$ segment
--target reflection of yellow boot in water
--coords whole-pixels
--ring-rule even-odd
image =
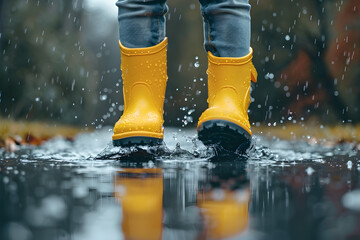
[[[200,140],[206,145],[219,144],[226,149],[231,150],[236,150],[240,145],[243,150],[249,146],[251,139],[251,133],[247,110],[250,102],[250,89],[251,81],[256,82],[257,74],[256,70],[252,63],[252,48],[250,53],[243,57],[238,58],[222,57],[215,57],[210,51],[208,54],[208,99],[209,107],[201,116],[198,123],[198,135]]]
[[[248,215],[249,193],[248,191],[241,191],[241,192],[225,190],[219,190],[222,191],[217,193],[213,189],[212,191],[198,195],[198,207],[202,209],[205,225],[205,239],[224,239],[239,236],[246,228],[248,224]],[[217,199],[217,197],[221,197],[221,199]]]
[[[118,172],[114,182],[114,192],[115,198],[121,202],[123,211],[122,229],[126,239],[133,240],[141,240],[145,239],[154,240],[158,240],[162,238],[162,217],[163,185],[163,178],[161,169],[124,169],[124,172]]]
[[[123,82],[124,108],[123,114],[114,127],[114,133],[112,137],[114,146],[143,145],[152,145],[161,143],[163,138],[163,108],[167,76],[167,38],[164,41],[152,47],[144,48],[127,48],[120,44],[121,54],[121,66]]]

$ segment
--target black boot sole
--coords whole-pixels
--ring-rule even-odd
[[[161,145],[163,144],[163,140],[161,139],[149,137],[143,137],[139,136],[141,137],[129,137],[121,139],[113,140],[113,146],[119,147],[118,146],[122,147],[141,146],[154,146]]]
[[[252,137],[248,132],[238,125],[234,123],[228,121],[222,120],[211,120],[203,123],[199,126],[198,131],[198,136],[199,140],[203,142],[207,146],[213,146],[219,150],[223,149],[229,151],[235,152],[236,151],[244,153],[250,146]]]

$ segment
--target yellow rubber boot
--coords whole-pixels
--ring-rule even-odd
[[[237,149],[246,150],[250,145],[252,135],[247,111],[250,103],[250,89],[251,81],[257,82],[257,73],[252,61],[253,50],[250,47],[250,53],[243,57],[238,58],[222,57],[216,57],[210,51],[208,54],[208,68],[207,72],[208,76],[208,109],[204,111],[199,120],[197,129],[199,139],[206,145],[211,145],[220,146],[225,149],[233,151]]]
[[[146,48],[126,48],[119,42],[121,53],[121,65],[123,84],[124,108],[123,114],[116,124],[113,130],[114,133],[112,137],[114,146],[151,145],[162,143],[163,135],[163,108],[167,78],[167,38],[157,45]]]

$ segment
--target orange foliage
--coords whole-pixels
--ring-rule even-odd
[[[282,78],[283,82],[287,84],[287,86],[291,89],[295,88],[299,85],[304,85],[308,80],[308,82],[314,80],[311,78],[313,78],[311,70],[311,60],[307,53],[305,51],[301,50],[300,50],[296,58],[290,64],[282,73]]]
[[[317,79],[314,75],[314,68],[317,64],[313,61],[319,61],[304,50],[299,50],[296,58],[292,60],[288,66],[281,72],[281,82],[289,87],[289,91],[294,100],[296,95],[296,100],[289,102],[288,107],[289,111],[296,113],[301,113],[311,106],[316,108],[323,102],[327,100],[333,93],[326,88],[320,89],[317,86],[320,81],[326,81],[331,85],[334,78],[341,80],[345,79],[344,75],[349,68],[360,66],[360,31],[359,27],[360,17],[360,0],[347,0],[341,11],[337,16],[335,20],[335,38],[330,41],[323,57],[319,56],[327,68],[328,73],[319,76],[323,79]],[[303,90],[306,85],[306,94]]]
[[[360,30],[359,26],[360,18],[360,1],[356,0],[349,0],[346,4],[343,9],[338,15],[335,21],[335,26],[337,37],[330,43],[325,59],[332,76],[338,77],[346,71],[346,66],[358,65],[360,60]]]
[[[289,91],[292,96],[297,96],[297,101],[290,102],[288,106],[289,110],[293,113],[301,113],[309,106],[319,107],[319,104],[325,99],[326,93],[323,89],[313,89],[312,90],[313,86],[308,84],[316,82],[313,75],[312,70],[312,61],[309,56],[304,50],[300,50],[297,56],[290,64],[287,68],[283,70],[282,75],[282,82],[289,87]],[[305,95],[303,91],[303,86],[308,86],[307,88],[308,92],[312,92],[313,93]]]

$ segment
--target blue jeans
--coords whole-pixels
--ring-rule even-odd
[[[201,5],[201,13],[203,17],[204,35],[204,46],[206,51],[209,51],[216,56],[221,57],[241,57],[249,54],[250,40],[250,7],[249,0],[199,0]],[[134,48],[142,48],[156,45],[164,39],[166,34],[165,25],[165,15],[168,10],[165,0],[118,0],[116,4],[118,7],[118,17],[120,41],[125,47]]]

